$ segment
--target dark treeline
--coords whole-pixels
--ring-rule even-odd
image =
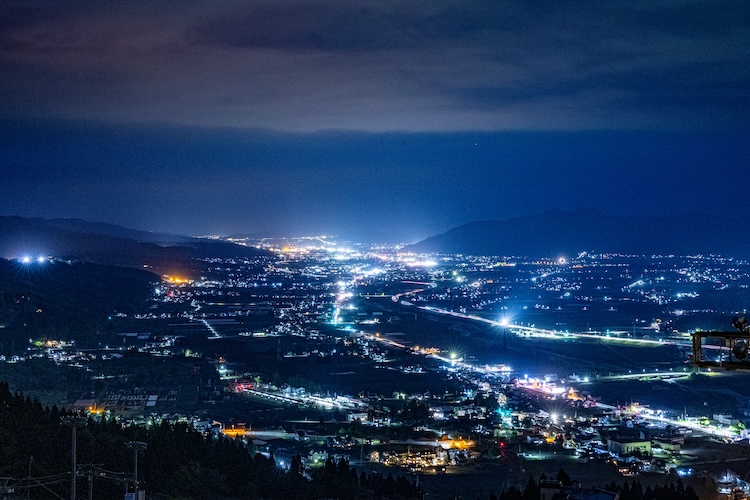
[[[148,447],[139,458],[139,478],[150,499],[259,499],[358,498],[403,499],[421,498],[419,491],[406,478],[358,473],[345,460],[336,461],[329,459],[324,466],[306,472],[299,456],[294,456],[289,470],[279,467],[273,456],[267,457],[252,452],[237,441],[225,438],[211,439],[183,424],[171,425],[165,423],[148,428],[121,425],[111,420],[104,420],[100,424],[89,418],[86,426],[77,430],[77,459],[79,465],[96,464],[99,469],[132,476],[133,452],[126,444],[131,441],[144,441]],[[0,476],[15,478],[11,483],[21,487],[16,493],[26,495],[25,485],[30,472],[35,486],[28,490],[29,498],[50,498],[51,492],[62,497],[69,497],[71,457],[71,429],[62,425],[61,420],[68,414],[55,407],[45,409],[37,400],[11,393],[7,384],[0,384]],[[92,482],[94,498],[123,498],[125,482],[97,477]],[[81,498],[87,498],[88,486],[86,477],[79,475],[77,491]]]
[[[679,478],[675,481],[662,485],[648,486],[644,488],[640,482],[635,480],[630,483],[617,484],[613,482],[600,488],[618,494],[620,500],[699,500],[699,496],[691,486],[685,487]],[[538,482],[531,478],[523,489],[512,487],[497,495],[493,491],[488,500],[538,500],[540,496],[540,483],[547,478],[543,474]],[[555,479],[560,482],[566,487],[570,487],[574,484],[570,476],[561,468]],[[568,498],[568,492],[562,492],[552,497],[554,500]]]

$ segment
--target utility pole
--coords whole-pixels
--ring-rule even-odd
[[[71,497],[70,495],[71,500],[76,500],[76,479],[77,473],[76,440],[77,434],[76,429],[87,426],[87,421],[85,417],[79,414],[80,415],[72,415],[63,417],[61,420],[62,425],[69,427],[71,427]]]
[[[93,500],[93,475],[89,473],[88,478],[88,500]]]
[[[33,456],[30,456],[29,461],[28,475],[28,479],[29,485],[31,484],[32,468]],[[27,486],[26,491],[26,498],[29,499],[30,497],[30,486]]]
[[[84,475],[87,479],[87,484],[88,488],[87,493],[87,500],[93,500],[93,479],[95,475],[106,479],[106,475],[102,473],[98,473],[97,470],[100,470],[103,464],[83,464],[81,467],[81,472],[83,477]]]
[[[131,441],[127,443],[128,447],[133,450],[134,456],[134,467],[133,480],[135,495],[136,500],[137,500],[138,496],[138,453],[147,450],[147,443],[138,441]]]

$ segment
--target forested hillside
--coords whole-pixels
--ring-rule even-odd
[[[147,311],[147,302],[160,278],[149,272],[120,267],[78,262],[46,261],[42,263],[33,262],[28,264],[0,259],[0,326],[0,354],[7,355],[25,349],[29,339],[35,340],[48,338],[84,340],[107,330],[110,316],[119,312],[130,314]]]
[[[80,466],[77,495],[86,497],[88,486],[84,476],[92,463],[98,472],[93,481],[94,498],[122,498],[126,479],[132,478],[133,453],[126,444],[131,441],[143,442],[146,446],[139,461],[139,479],[147,497],[153,499],[280,499],[359,498],[408,499],[422,497],[414,485],[402,477],[359,474],[344,460],[336,462],[330,458],[324,466],[305,471],[299,456],[294,457],[288,469],[280,466],[272,456],[266,457],[229,438],[208,438],[184,424],[173,425],[165,423],[149,427],[123,426],[113,421],[96,422],[90,418],[77,432],[77,461]],[[37,402],[18,394],[12,395],[6,383],[0,383],[0,459],[0,475],[10,478],[9,483],[19,493],[32,498],[42,499],[70,496],[71,430],[60,422],[68,415],[56,408],[46,409]]]

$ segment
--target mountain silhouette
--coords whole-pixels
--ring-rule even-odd
[[[214,258],[250,258],[270,255],[268,252],[227,242],[201,239],[175,235],[167,235],[134,230],[110,224],[91,223],[77,219],[55,219],[27,218],[12,216],[0,216],[0,257],[8,259],[19,259],[25,256],[47,256],[62,259],[149,269],[160,274],[186,273],[195,274],[202,265],[195,259]]]
[[[712,216],[688,215],[665,217],[633,216],[610,216],[595,210],[580,210],[572,211],[550,210],[536,215],[497,221],[477,221],[460,226],[407,247],[408,251],[456,254],[538,257],[556,258],[574,256],[583,251],[598,253],[617,253],[647,255],[680,255],[715,254],[737,257],[750,257],[750,244],[740,233],[741,222]]]

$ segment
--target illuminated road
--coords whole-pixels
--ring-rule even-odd
[[[689,377],[692,372],[679,372],[667,371],[665,372],[654,372],[632,373],[618,375],[602,376],[597,377],[595,381],[606,381],[625,380],[634,379],[638,380],[651,379],[661,379],[669,382],[672,379],[683,379]]]
[[[426,282],[406,281],[402,281],[401,284],[408,284],[424,286],[426,288],[420,288],[397,294],[392,296],[392,301],[398,303],[400,300],[403,305],[406,301],[401,300],[402,297],[407,296],[416,295],[420,293],[429,288],[434,288],[438,285],[436,283]]]
[[[670,425],[677,427],[687,428],[701,433],[717,437],[731,439],[739,436],[729,428],[721,428],[714,425],[702,425],[696,422],[669,418],[661,415],[657,415],[658,412],[651,412],[647,410],[642,410],[638,411],[630,411],[632,415],[641,417],[645,420]],[[611,408],[611,406],[598,404],[597,406]]]
[[[211,337],[208,337],[208,339],[217,339],[221,338],[221,337],[218,332],[214,329],[212,325],[210,325],[208,321],[204,318],[205,319],[202,319],[203,324],[211,331],[212,335]]]
[[[503,321],[492,320],[474,315],[451,311],[430,306],[419,306],[405,300],[399,300],[400,305],[417,308],[424,311],[469,320],[482,322],[496,327],[505,328],[518,333],[536,337],[559,339],[579,338],[596,340],[604,342],[611,341],[642,345],[671,345],[685,347],[693,347],[690,341],[636,339],[606,336],[583,333],[571,333],[513,324]],[[696,422],[669,418],[658,412],[640,410],[630,412],[648,421],[686,428],[705,434],[726,439],[736,438],[737,434],[728,427],[718,427],[714,425],[702,425]],[[597,380],[621,380],[651,378],[661,378],[668,382],[674,379],[683,378],[687,374],[680,372],[658,372],[636,373],[601,377]],[[433,356],[444,362],[473,369],[478,368],[440,356]],[[716,350],[727,349],[715,345],[703,345],[702,348]],[[617,409],[613,406],[597,403],[598,407],[610,410]],[[406,348],[406,346],[387,340],[385,342],[398,347]],[[400,299],[400,295],[392,297],[394,301]]]
[[[430,306],[418,306],[410,302],[402,300],[400,303],[426,311],[450,316],[465,319],[482,322],[489,324],[496,327],[507,328],[512,331],[520,332],[531,336],[557,339],[576,338],[584,338],[593,339],[601,341],[612,341],[639,344],[672,345],[692,345],[687,342],[681,343],[674,341],[653,340],[645,339],[636,339],[624,337],[609,337],[600,335],[583,333],[572,333],[545,329],[508,323],[503,321],[493,320],[474,315],[451,311]]]
[[[427,354],[425,357],[437,359],[445,364],[450,366],[488,375],[496,375],[503,372],[510,373],[510,368],[503,365],[504,369],[500,369],[496,367],[492,367],[487,365],[483,366],[474,365],[464,362],[462,358],[455,358],[442,356],[438,354]],[[368,340],[375,341],[394,348],[406,350],[410,352],[415,353],[411,347],[401,343],[377,335],[365,334],[365,336]]]
[[[275,392],[271,392],[259,390],[248,387],[243,387],[242,392],[251,395],[283,403],[301,406],[304,405],[314,405],[326,409],[358,410],[357,405],[347,403],[331,399],[308,394],[304,394],[299,396],[291,396]]]
[[[433,313],[446,315],[458,318],[482,322],[500,328],[504,328],[517,333],[529,336],[553,339],[589,339],[606,342],[624,343],[638,345],[650,345],[687,347],[692,348],[692,341],[638,339],[625,337],[613,337],[588,333],[573,333],[539,328],[514,324],[503,321],[493,320],[474,315],[451,311],[431,306],[418,306],[411,302],[404,300],[400,300],[400,304]],[[712,350],[727,350],[727,348],[715,345],[702,344],[702,348]],[[407,294],[399,294],[392,297],[395,302],[399,296]],[[407,293],[412,294],[422,290],[415,290]]]
[[[636,410],[630,410],[626,412],[632,415],[640,417],[648,421],[656,422],[677,427],[687,428],[701,433],[717,437],[731,439],[739,436],[735,433],[729,428],[721,428],[714,425],[702,425],[696,422],[669,418],[662,415],[658,415],[659,411],[655,411],[647,409],[640,409]],[[618,407],[601,403],[596,403],[597,407],[607,410],[616,410]]]
[[[204,324],[204,326],[213,334],[207,339],[212,340],[222,338],[219,334],[208,321],[204,317],[200,321]],[[190,317],[191,321],[196,319],[198,315],[197,313],[202,309],[202,304],[197,300],[193,299],[190,306],[194,309]]]

